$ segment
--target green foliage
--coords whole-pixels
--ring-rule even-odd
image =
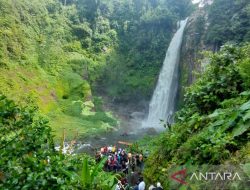
[[[96,166],[92,160],[79,156],[68,157],[55,152],[51,131],[47,121],[34,112],[33,108],[38,106],[40,113],[45,114],[50,119],[57,138],[61,135],[63,128],[70,138],[75,130],[82,135],[91,135],[114,127],[118,124],[112,114],[103,109],[102,100],[92,96],[93,92],[105,92],[115,100],[126,101],[133,99],[134,101],[150,97],[169,42],[175,29],[177,20],[186,17],[192,10],[191,1],[187,0],[77,0],[35,0],[31,2],[27,0],[0,0],[0,90],[6,95],[30,107],[26,109],[18,107],[4,96],[0,95],[0,189],[111,189],[116,178],[101,171],[102,162]],[[189,163],[200,164],[206,163],[217,164],[227,160],[231,154],[243,149],[249,138],[249,120],[250,116],[249,89],[250,78],[249,67],[249,44],[239,48],[225,46],[222,51],[210,57],[211,63],[200,79],[187,92],[184,106],[177,116],[177,122],[168,133],[164,134],[152,143],[156,147],[148,160],[145,176],[154,181],[161,180],[167,188],[165,170],[173,165]],[[207,43],[213,44],[217,47],[229,40],[240,42],[249,40],[249,2],[245,0],[238,1],[226,0],[215,0],[209,11],[210,26],[207,36]],[[201,29],[205,21],[200,18],[194,32],[202,33]],[[80,176],[77,173],[82,169]]]
[[[94,133],[105,130],[104,124],[114,127],[117,123],[114,118],[103,112],[106,110],[100,110],[101,105],[99,104],[98,113],[96,113],[92,97],[92,85],[100,75],[101,68],[105,65],[104,58],[106,53],[117,43],[116,31],[110,28],[108,18],[97,17],[93,20],[83,19],[80,13],[80,7],[75,6],[76,1],[67,1],[67,6],[62,5],[58,0],[54,1],[50,0],[40,1],[36,0],[31,3],[27,0],[23,0],[15,2],[0,0],[1,8],[0,23],[0,70],[1,74],[0,89],[7,96],[17,101],[21,105],[38,106],[42,114],[46,114],[53,124],[52,128],[57,140],[61,135],[61,131],[63,127],[68,128],[67,132],[72,133],[71,130],[78,131],[82,136],[86,131]],[[87,114],[93,115],[97,114],[97,117],[88,118]],[[89,7],[92,1],[88,1]],[[103,47],[107,52],[103,52]]]
[[[238,49],[235,49],[233,45],[229,46],[225,46],[220,53],[211,56],[211,60],[210,64],[207,69],[207,72],[201,74],[204,76],[199,80],[187,90],[184,101],[185,105],[188,109],[187,110],[183,109],[187,117],[190,117],[187,113],[191,107],[194,111],[198,111],[200,113],[209,113],[219,106],[220,102],[221,102],[225,99],[229,99],[237,96],[242,89],[241,84],[242,86],[242,79],[239,73],[238,67],[236,67],[234,63],[242,56]]]
[[[98,82],[99,87],[104,85],[106,93],[112,97],[116,101],[138,101],[142,99],[149,99],[151,95],[159,72],[162,64],[168,44],[176,27],[177,20],[186,17],[192,9],[191,2],[187,0],[179,1],[174,1],[170,0],[164,1],[161,0],[153,1],[138,0],[134,1],[129,0],[127,1],[120,0],[116,1],[100,1],[99,10],[103,17],[108,17],[111,26],[116,30],[118,39],[118,46],[115,52],[110,55],[106,58],[107,65],[104,69],[103,75]]]
[[[3,178],[0,183],[0,187],[4,189],[46,189],[49,187],[57,189],[64,188],[72,185],[69,185],[69,180],[60,170],[62,166],[66,168],[70,167],[69,163],[63,166],[61,156],[56,154],[54,150],[54,146],[51,134],[51,129],[48,125],[46,120],[40,118],[36,118],[34,111],[17,107],[13,101],[8,100],[5,96],[1,95],[0,98],[0,120],[1,146],[0,157],[1,155],[0,164],[0,170],[3,175]]]
[[[250,48],[248,46],[244,46],[246,47],[243,47],[242,51],[242,55],[243,59],[240,60],[240,64],[239,64],[240,66],[238,67],[240,74],[243,79],[244,83],[243,84],[245,88],[249,88],[250,82],[250,68],[249,64],[250,60],[249,56],[250,52]]]
[[[0,158],[0,189],[109,189],[115,184],[115,177],[111,174],[106,174],[102,171],[103,165],[105,160],[96,165],[93,161],[93,159],[88,158],[84,155],[75,155],[67,156],[55,151],[54,146],[53,138],[51,134],[51,129],[48,124],[48,121],[38,116],[38,114],[33,110],[22,108],[15,105],[13,101],[9,100],[4,96],[0,94]],[[81,170],[81,178],[76,174]],[[68,175],[74,172],[74,176]],[[83,168],[81,165],[83,162]]]
[[[250,35],[249,31],[250,27],[249,21],[250,17],[250,5],[249,1],[245,0],[241,0],[237,1],[233,0],[214,0],[214,3],[209,7],[208,16],[209,22],[210,24],[208,32],[206,35],[207,37],[207,42],[214,45],[218,47],[228,41],[241,42],[250,40]]]
[[[77,173],[73,173],[65,170],[64,172],[70,177],[73,179],[76,179],[81,182],[82,188],[85,189],[98,189],[107,190],[114,189],[115,185],[115,184],[118,181],[116,175],[110,174],[103,172],[104,163],[105,163],[107,159],[106,158],[102,159],[99,163],[90,169],[90,168],[87,157],[86,159],[85,157],[83,160],[83,165],[79,176]],[[101,175],[105,173],[105,177]]]
[[[209,164],[214,165],[221,164],[233,158],[234,155],[246,146],[249,141],[250,123],[250,119],[249,115],[250,109],[250,101],[249,85],[245,85],[248,79],[245,74],[245,68],[250,65],[247,52],[250,48],[249,43],[241,47],[237,47],[230,45],[224,46],[220,52],[210,55],[210,64],[195,83],[189,87],[185,96],[184,105],[182,109],[177,113],[176,122],[168,131],[154,140],[154,148],[151,148],[152,153],[146,163],[145,175],[147,179],[153,182],[159,180],[163,182],[165,188],[169,188],[169,181],[164,180],[168,177],[168,169],[176,166],[185,165],[198,165]],[[247,163],[247,158],[242,158],[232,163]]]
[[[115,119],[98,105],[97,109],[92,96],[93,92],[104,92],[115,100],[136,100],[150,97],[165,54],[166,49],[175,28],[176,21],[187,16],[192,7],[189,0],[175,1],[170,0],[166,1],[124,0],[104,0],[100,1],[84,0],[72,1],[74,0],[60,1],[56,0],[34,1],[21,0],[14,3],[10,0],[6,1],[0,0],[1,7],[0,24],[0,52],[1,78],[0,87],[4,94],[23,104],[31,104],[39,107],[41,112],[47,115],[51,121],[57,138],[61,135],[60,130],[64,127],[79,130],[81,134],[87,131],[102,131],[108,127],[113,127],[117,125]],[[20,69],[20,76],[14,76],[15,72]]]

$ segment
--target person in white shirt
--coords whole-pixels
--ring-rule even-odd
[[[143,177],[140,177],[139,182],[140,182],[138,188],[138,190],[145,190],[146,185],[144,181],[143,182]]]
[[[115,190],[121,190],[121,181],[119,180],[116,186]]]
[[[111,153],[113,148],[111,145],[108,147],[108,152]]]

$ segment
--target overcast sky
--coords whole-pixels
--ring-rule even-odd
[[[193,3],[197,3],[201,1],[202,0],[192,0]]]

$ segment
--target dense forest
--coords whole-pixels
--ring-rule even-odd
[[[103,93],[112,100],[125,102],[131,100],[135,102],[141,99],[149,99],[151,95],[167,47],[178,20],[188,15],[192,8],[189,0],[177,1],[96,1],[88,0],[59,2],[50,0],[41,2],[36,0],[31,3],[25,1],[1,1],[1,53],[1,91],[7,96],[24,105],[38,106],[41,113],[53,119],[51,123],[57,132],[56,137],[60,136],[63,128],[70,131],[78,130],[82,133],[93,133],[117,126],[117,122],[110,113],[106,113],[101,108],[102,100],[99,95]]]
[[[250,178],[250,146],[249,142],[250,134],[250,6],[249,0],[214,0],[212,4],[205,4],[203,8],[189,0],[32,0],[0,0],[0,189],[101,189],[114,189],[121,174],[103,171],[105,159],[97,163],[91,155],[81,154],[68,155],[54,149],[56,145],[62,145],[64,140],[71,141],[101,134],[119,128],[121,118],[106,106],[108,101],[117,106],[131,105],[141,109],[142,103],[149,102],[155,87],[168,46],[174,34],[178,29],[178,21],[190,17],[184,37],[185,47],[182,47],[181,55],[178,110],[175,115],[175,121],[172,125],[163,123],[167,130],[153,137],[145,137],[131,146],[129,151],[149,154],[146,160],[143,175],[147,186],[160,181],[164,189],[214,189],[213,182],[188,185],[175,183],[168,179],[174,170],[193,165],[240,165],[245,174]],[[229,183],[221,189],[247,189],[249,181]],[[194,57],[186,60],[186,55]],[[193,80],[188,79],[196,73]],[[192,39],[190,45],[187,38]]]

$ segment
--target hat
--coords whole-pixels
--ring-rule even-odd
[[[157,182],[157,187],[161,187],[161,183],[159,182]]]

